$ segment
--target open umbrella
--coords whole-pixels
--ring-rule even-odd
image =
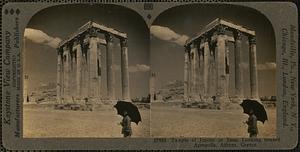
[[[263,105],[257,101],[255,100],[245,99],[240,105],[243,107],[244,113],[249,114],[251,109],[253,110],[254,114],[257,118],[257,120],[263,122],[264,124],[265,120],[268,120],[266,111]]]
[[[141,122],[141,117],[138,109],[137,106],[130,102],[122,101],[118,101],[116,105],[113,106],[117,109],[117,112],[118,114],[123,116],[125,110],[126,112],[127,110],[128,115],[131,119],[131,121],[136,123],[137,125],[140,120]]]

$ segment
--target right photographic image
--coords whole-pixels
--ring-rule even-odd
[[[273,28],[269,20],[260,12],[251,8],[227,4],[209,5],[200,4],[198,5],[182,5],[171,8],[161,13],[153,22],[150,29],[150,62],[151,72],[149,85],[150,89],[151,114],[151,137],[196,137],[219,138],[277,138],[277,123],[276,96],[277,92],[276,55],[275,37]]]

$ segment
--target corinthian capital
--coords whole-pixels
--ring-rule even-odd
[[[249,45],[256,44],[256,37],[254,36],[250,36],[248,37],[249,41]]]
[[[125,38],[121,38],[120,41],[121,47],[127,47],[128,46],[127,43],[127,39]]]
[[[109,42],[113,42],[113,35],[110,33],[106,33],[105,36],[107,43]]]
[[[241,40],[242,38],[242,33],[238,30],[237,30],[233,32],[235,40]]]

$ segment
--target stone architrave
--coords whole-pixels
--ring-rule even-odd
[[[115,82],[114,74],[113,63],[113,37],[110,33],[106,33],[105,35],[107,44],[106,46],[107,52],[106,51],[107,71],[107,95],[110,100],[116,99],[115,98],[115,92],[114,88]]]
[[[253,99],[259,99],[258,92],[258,86],[257,71],[257,67],[256,50],[256,41],[255,36],[250,36],[249,39],[249,57],[250,63],[249,61],[250,71],[250,81],[251,97]]]
[[[122,88],[122,96],[123,100],[130,100],[130,96],[129,83],[129,79],[128,62],[128,52],[127,39],[122,39],[120,40],[121,44],[121,72]]]

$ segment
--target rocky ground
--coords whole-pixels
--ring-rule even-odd
[[[117,111],[112,106],[108,106],[98,107],[96,111],[83,111],[61,110],[54,110],[53,105],[41,104],[28,104],[24,106],[24,118],[23,123],[24,129],[23,136],[26,138],[41,138],[56,137],[60,138],[69,137],[122,137],[121,130],[121,126],[117,124],[122,120],[121,116],[117,115]],[[132,122],[133,136],[131,137],[149,137],[150,133],[150,109],[144,108],[140,110],[142,121],[137,125]]]
[[[140,112],[143,120],[137,125],[132,122],[133,133],[133,137],[234,137],[248,137],[247,130],[247,125],[243,123],[248,117],[239,106],[233,106],[233,108],[225,110],[204,109],[194,108],[181,108],[181,103],[151,103],[151,109],[145,108],[140,108]],[[60,138],[71,137],[122,137],[121,130],[121,126],[117,124],[121,121],[122,117],[118,115],[116,109],[109,105],[102,106],[98,106],[95,111],[87,111],[59,110],[55,110],[51,104],[26,104],[23,109],[24,115],[23,125],[25,129],[23,133],[25,138],[47,138],[56,137]],[[259,133],[258,137],[265,138],[271,138],[276,137],[276,107],[267,108],[268,118],[270,119],[263,124],[259,121],[258,125]]]
[[[248,137],[247,130],[247,125],[242,122],[247,121],[248,115],[244,114],[242,108],[236,108],[240,106],[225,110],[202,109],[194,108],[180,108],[180,104],[176,103],[151,103],[151,136],[154,137]],[[276,137],[276,108],[267,108],[267,112],[269,120],[264,123],[258,122],[258,126],[259,132],[258,137],[263,138],[271,138]]]

